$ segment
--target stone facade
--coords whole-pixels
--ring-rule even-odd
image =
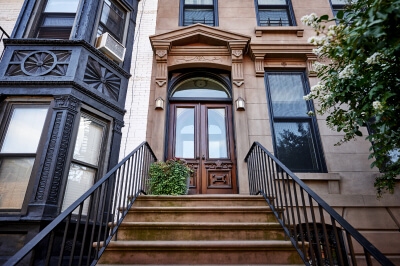
[[[165,134],[167,126],[168,115],[166,110],[154,110],[154,100],[159,97],[167,100],[168,74],[173,70],[191,67],[227,69],[231,72],[233,95],[233,102],[240,96],[246,100],[246,111],[234,111],[235,138],[239,194],[249,194],[247,171],[247,166],[244,159],[252,143],[256,140],[273,153],[273,138],[271,133],[269,112],[264,75],[267,70],[301,70],[307,72],[309,85],[314,86],[318,81],[311,64],[317,58],[312,53],[312,48],[306,40],[314,34],[313,30],[302,25],[300,20],[302,16],[312,13],[333,15],[329,0],[317,0],[313,1],[291,0],[297,26],[285,27],[265,27],[257,26],[255,0],[218,0],[218,19],[220,24],[216,27],[189,25],[187,30],[179,26],[180,0],[158,0],[156,35],[151,37],[154,52],[152,78],[150,89],[149,110],[147,129],[147,139],[159,158],[165,158],[166,142]],[[327,173],[296,173],[299,177],[384,253],[395,262],[400,263],[400,219],[400,194],[398,185],[395,195],[387,194],[381,200],[377,199],[373,185],[375,176],[379,174],[378,168],[371,169],[368,158],[370,143],[362,137],[340,146],[334,146],[342,137],[341,133],[333,131],[326,126],[325,117],[317,115],[317,122],[327,169]],[[228,41],[230,33],[237,40],[249,38],[237,49]],[[225,51],[211,51],[211,46],[221,45],[217,40],[225,41]],[[191,42],[188,36],[192,34],[200,36]],[[243,55],[238,52],[239,57],[235,56],[236,49],[242,51]],[[237,72],[236,63],[240,64],[240,73]],[[217,60],[213,62],[213,56],[218,56]],[[367,135],[367,130],[363,128],[363,133]]]

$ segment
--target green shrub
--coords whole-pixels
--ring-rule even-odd
[[[152,195],[183,195],[187,194],[187,184],[189,176],[192,171],[183,160],[177,159],[172,159],[165,162],[159,162],[153,163],[150,167],[149,173],[150,181],[150,190]]]

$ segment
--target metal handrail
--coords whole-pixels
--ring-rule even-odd
[[[37,235],[12,257],[4,265],[15,265],[20,262],[35,265],[95,265],[98,261],[110,241],[117,238],[117,229],[128,212],[138,195],[146,190],[149,184],[148,171],[151,163],[158,161],[147,142],[143,142],[77,200],[58,216]]]
[[[5,35],[6,38],[10,38],[10,37],[2,27],[0,25],[0,44],[4,45],[3,46],[3,50],[0,53],[0,61],[1,61],[4,54],[5,49],[3,40]]]
[[[289,169],[258,142],[254,142],[245,158],[248,166],[250,194],[262,194],[289,238],[302,259],[306,265],[357,265],[357,259],[362,259],[355,254],[352,241],[357,241],[362,247],[367,265],[372,265],[371,255],[378,262],[386,266],[395,265],[387,258],[352,226],[293,173]]]
[[[281,18],[278,20],[272,20],[269,18],[264,20],[260,19],[260,26],[290,26],[290,21],[288,20],[284,20]]]

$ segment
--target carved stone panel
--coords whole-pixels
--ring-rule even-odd
[[[118,101],[121,83],[121,79],[119,77],[104,66],[95,60],[89,57],[88,62],[83,81],[87,84],[92,88],[100,92],[114,100]]]
[[[6,76],[65,76],[67,72],[71,56],[71,51],[43,51],[21,50],[15,50],[10,62],[6,72]]]

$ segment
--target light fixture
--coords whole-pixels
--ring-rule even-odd
[[[239,97],[236,101],[236,107],[237,111],[244,111],[245,109],[245,102],[243,98]]]
[[[155,102],[156,100],[155,109],[163,110],[164,108],[164,100],[160,97],[159,97],[155,100]]]

